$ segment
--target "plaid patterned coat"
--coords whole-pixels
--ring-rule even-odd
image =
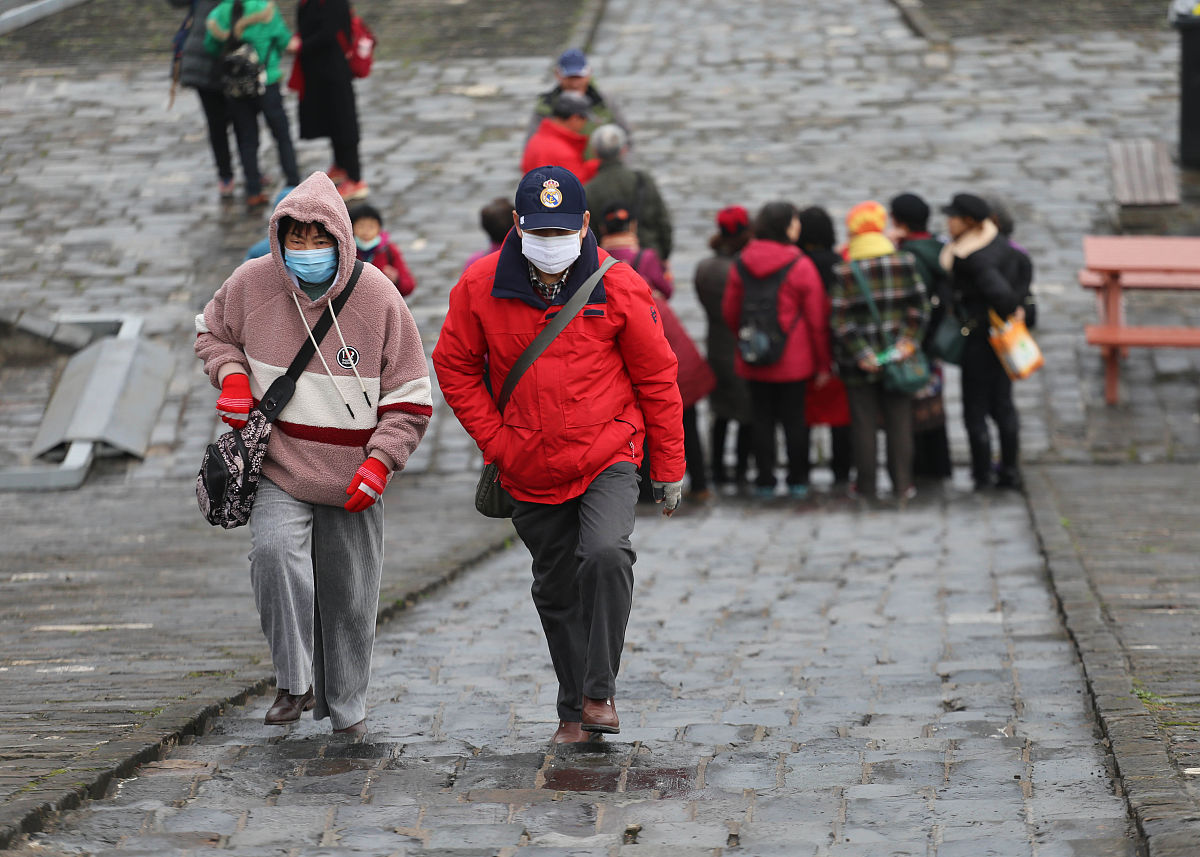
[[[851,262],[841,262],[834,267],[836,280],[830,291],[832,306],[831,323],[835,356],[841,377],[848,383],[866,383],[870,378],[856,364],[870,353],[880,353],[902,337],[920,343],[930,312],[927,292],[912,254],[903,251],[855,262],[871,291],[882,326],[875,318],[853,273]]]

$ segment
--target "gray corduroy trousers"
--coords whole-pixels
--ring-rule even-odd
[[[383,510],[381,501],[359,513],[350,513],[339,507],[307,503],[296,499],[264,477],[261,481],[249,524],[252,539],[251,580],[262,628],[270,648],[278,687],[300,695],[312,686],[315,697],[314,719],[332,718],[333,729],[344,728],[364,719],[378,604],[383,555]]]
[[[613,696],[632,600],[635,553],[629,540],[635,524],[639,477],[633,462],[620,462],[599,473],[583,495],[560,504],[541,504],[517,501],[512,520],[518,534],[533,556],[532,596],[542,624],[559,685],[557,708],[560,721],[581,721],[582,695],[602,699]]]

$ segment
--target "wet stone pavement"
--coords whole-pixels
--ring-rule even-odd
[[[617,699],[623,731],[596,747],[551,748],[556,687],[528,587],[528,556],[519,546],[488,561],[386,627],[377,641],[368,735],[360,744],[331,736],[307,718],[289,732],[261,725],[268,696],[228,712],[211,731],[113,787],[110,798],[71,812],[12,856],[92,854],[487,855],[901,855],[983,857],[1134,857],[1122,796],[1114,793],[1103,747],[1095,737],[1078,664],[1058,617],[1022,501],[1006,498],[947,505],[928,501],[901,514],[732,504],[667,520],[649,514],[638,519],[638,581]]]

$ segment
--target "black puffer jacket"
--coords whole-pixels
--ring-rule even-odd
[[[205,23],[209,14],[219,5],[220,0],[197,0],[195,7],[195,15],[182,49],[180,69],[180,84],[187,87],[210,90],[220,90],[219,59],[206,51],[204,43],[205,31]],[[168,0],[169,5],[185,10],[191,6],[190,0]]]

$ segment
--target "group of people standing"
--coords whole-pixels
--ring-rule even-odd
[[[873,498],[877,491],[877,434],[883,428],[893,495],[902,501],[916,495],[916,478],[946,479],[952,471],[942,398],[944,354],[934,333],[945,324],[957,329],[964,340],[953,359],[960,364],[964,421],[971,449],[971,473],[976,488],[1020,487],[1018,416],[1012,400],[1012,383],[989,342],[989,310],[1004,318],[1017,314],[1032,325],[1035,320],[1031,288],[1032,265],[1027,254],[1010,240],[1011,222],[1002,209],[973,194],[957,194],[946,207],[948,242],[929,233],[930,206],[913,193],[895,196],[888,209],[873,200],[852,207],[845,220],[849,240],[837,249],[833,221],[822,207],[799,209],[787,202],[767,203],[752,223],[745,209],[735,205],[717,213],[717,233],[709,242],[716,254],[696,267],[696,292],[708,315],[708,356],[719,382],[712,396],[711,471],[715,483],[745,482],[752,457],[756,472],[754,488],[759,497],[775,496],[777,432],[782,427],[787,454],[786,485],[793,498],[809,495],[811,425],[830,425],[833,484],[843,484],[852,495]],[[786,344],[776,359],[753,365],[739,347],[739,334],[745,335],[744,309],[751,294],[773,294]],[[902,383],[884,367],[909,361],[929,368],[924,384]],[[731,425],[737,426],[732,480],[727,465],[726,439]],[[1000,465],[993,465],[989,417],[995,424],[1001,447]]]

